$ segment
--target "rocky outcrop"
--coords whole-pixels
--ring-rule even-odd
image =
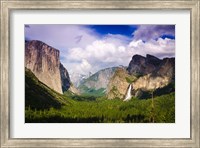
[[[175,58],[166,58],[162,59],[162,60],[152,55],[147,54],[146,57],[144,57],[140,55],[134,55],[131,60],[127,69],[128,73],[132,75],[137,75],[141,76],[149,74],[163,76],[174,77],[175,73]]]
[[[127,71],[125,70],[127,69],[121,68],[117,68],[114,75],[113,76],[110,80],[108,86],[107,91],[107,95],[108,99],[113,99],[115,98],[124,99],[127,91],[128,91],[128,88],[129,84],[130,84],[136,79],[135,76],[133,76],[129,75]]]
[[[161,88],[167,85],[173,81],[174,81],[175,77],[175,58],[166,58],[162,60],[161,60],[156,69],[151,73],[141,77],[136,81],[133,83],[133,87],[136,91],[138,89],[147,90],[152,90],[156,89]]]
[[[132,87],[134,90],[138,90],[140,89],[144,91],[157,90],[155,89],[161,88],[167,85],[171,82],[171,78],[166,76],[158,76],[154,77],[150,75],[152,74],[147,74],[149,75],[146,75],[142,77],[141,77],[136,81],[133,83],[132,82]]]
[[[67,91],[70,87],[70,80],[68,72],[64,66],[60,63],[60,72],[61,78],[62,88],[62,92],[63,92]]]
[[[145,75],[151,73],[156,70],[156,69],[159,65],[161,61],[161,60],[154,56],[148,54],[146,55],[148,56],[144,57],[140,55],[134,55],[132,58],[131,62],[130,62],[128,67],[127,70],[129,73],[129,74],[138,76]]]
[[[160,64],[159,65],[156,71],[155,72],[154,71],[152,75],[162,76],[166,76],[172,79],[173,81],[175,78],[175,58],[164,58]]]
[[[34,40],[33,41],[29,41],[25,43],[25,67],[31,70],[39,80],[51,88],[60,93],[63,93],[63,90],[67,89],[69,86],[69,82],[70,82],[67,70],[61,65],[60,60],[59,54],[60,54],[59,50],[56,49],[40,41]],[[62,91],[62,87],[63,85],[63,89]]]
[[[127,69],[127,71],[123,69],[117,69],[114,75],[109,83],[108,88],[107,95],[109,99],[117,98],[124,99],[125,96],[127,92],[129,84],[131,84],[132,94],[130,95],[136,96],[134,97],[140,96],[145,92],[154,91],[161,88],[165,87],[171,83],[175,83],[175,58],[165,58],[161,60],[156,57],[151,55],[146,55],[148,56],[144,57],[140,55],[134,55]]]
[[[154,91],[158,89],[162,88],[170,84],[175,82],[175,58],[165,58],[161,60],[155,57],[147,55],[147,56],[145,59],[145,66],[149,65],[154,68],[153,69],[149,71],[145,69],[149,69],[147,68],[144,69],[146,70],[142,70],[140,71],[143,76],[141,76],[133,83],[132,84],[132,88],[135,96],[137,97],[139,93],[141,96],[141,92]],[[134,69],[134,65],[133,62],[135,59],[133,56],[132,62],[131,60],[133,68],[130,67],[131,65],[130,63],[129,65],[129,70],[132,69],[132,71],[128,71],[130,72],[128,73],[135,74],[136,69]],[[149,57],[151,58],[148,58]],[[151,66],[152,65],[154,66]]]

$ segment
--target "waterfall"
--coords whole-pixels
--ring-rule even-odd
[[[132,96],[131,93],[132,86],[133,85],[129,84],[128,90],[126,95],[124,101],[126,101],[130,100]]]

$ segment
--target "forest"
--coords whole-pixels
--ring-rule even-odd
[[[153,97],[153,106],[152,103],[152,98],[147,99],[143,99],[133,98],[129,101],[126,102],[122,100],[118,99],[107,99],[106,96],[101,97],[89,96],[85,95],[81,96],[66,92],[62,95],[53,90],[38,80],[30,70],[26,69],[26,85],[25,116],[25,122],[28,123],[147,123],[151,122],[160,123],[175,123],[175,93],[173,92],[169,94],[158,96]]]

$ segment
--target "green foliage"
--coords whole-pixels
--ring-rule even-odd
[[[64,95],[69,97],[77,95],[75,94],[69,90],[68,90],[63,93]]]
[[[25,72],[25,97],[26,95],[25,102],[25,106],[28,107],[36,109],[44,109],[52,107],[56,108],[60,108],[62,104],[68,103],[64,101],[61,95],[54,91],[38,80],[35,76],[30,70],[26,69]]]
[[[139,100],[133,97],[130,101],[126,102],[119,99],[108,100],[104,97],[100,98],[96,98],[95,101],[87,100],[84,99],[80,101],[79,100],[75,101],[69,105],[64,105],[59,109],[53,108],[41,110],[36,110],[27,108],[25,112],[26,123],[29,122],[34,123],[41,122],[48,123],[46,122],[59,123],[146,123],[151,122],[151,117],[154,116],[155,118],[155,122],[162,123],[175,123],[175,102],[174,93],[170,94],[161,96],[153,99],[155,104],[153,112],[152,113],[151,99],[145,100]]]
[[[89,88],[86,86],[84,85],[82,85],[78,88],[83,91],[82,95],[93,96],[101,96],[105,95],[105,89],[103,88],[97,89],[97,90],[93,88]]]
[[[150,118],[154,117],[154,122],[161,123],[175,123],[175,93],[173,92],[169,94],[159,96],[154,98],[154,106],[152,109],[151,99],[139,100],[141,99],[133,98],[129,102],[125,102],[117,98],[112,100],[107,99],[105,96],[100,97],[84,95],[82,96],[77,96],[70,92],[66,92],[62,95],[54,91],[38,80],[30,70],[26,69],[26,81],[25,94],[25,122],[28,123],[145,123],[152,122]]]
[[[125,78],[128,84],[129,83],[130,84],[134,82],[137,78],[132,76],[128,76],[130,77],[125,77]]]
[[[97,97],[89,95],[81,95],[77,96],[79,95],[75,95],[70,97],[74,100],[81,101],[96,101]]]
[[[111,91],[115,96],[119,93],[117,87],[115,86],[113,86],[111,90]]]
[[[165,94],[169,94],[173,92],[175,92],[175,85],[173,81],[172,83],[170,83],[166,86],[162,88],[159,88],[154,91],[153,90],[153,95],[154,97],[159,96],[161,96]],[[142,95],[137,98],[141,99],[146,99],[151,98],[152,94],[152,91],[145,91],[139,90],[143,93],[141,93]]]

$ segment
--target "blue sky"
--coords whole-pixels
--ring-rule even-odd
[[[119,34],[124,35],[131,38],[132,37],[132,33],[137,29],[137,25],[88,25],[89,28],[93,29],[97,32],[103,36],[109,34]]]
[[[160,58],[169,57],[175,57],[175,25],[79,25],[39,24],[26,24],[25,27],[25,40],[39,40],[59,50],[60,50],[60,59],[69,72],[70,73],[75,73],[86,74],[90,72],[94,73],[101,69],[121,65],[128,66],[131,59],[134,54],[139,54],[145,56],[147,54],[151,54]]]

